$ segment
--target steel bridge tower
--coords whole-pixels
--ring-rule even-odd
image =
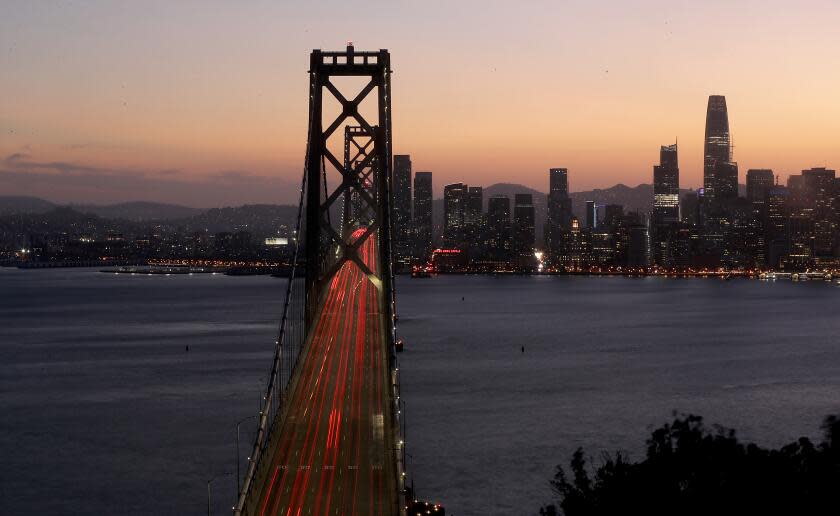
[[[390,55],[386,49],[375,52],[356,52],[351,43],[344,52],[312,51],[310,66],[310,115],[306,169],[306,273],[307,321],[311,321],[323,295],[325,284],[346,260],[351,260],[362,270],[384,295],[386,320],[393,321],[394,303],[391,243],[391,217],[392,151],[390,83]],[[367,78],[367,83],[355,97],[348,99],[333,83],[332,78],[346,76]],[[371,271],[360,258],[358,251],[372,236],[378,239],[380,271]],[[345,160],[341,162],[328,147],[329,138],[349,119],[355,120],[357,126],[347,126],[345,130]],[[327,127],[323,126],[324,90],[340,104],[342,110]],[[377,119],[373,125],[360,113],[360,105],[370,95],[376,95]],[[364,235],[352,241],[349,237],[353,224],[367,223]],[[327,169],[338,173],[341,180],[330,193],[327,182]],[[337,228],[330,214],[335,211],[340,197],[345,202]],[[347,210],[354,199],[359,213]],[[369,140],[363,146],[358,140],[365,137]],[[370,213],[368,218],[352,216]]]

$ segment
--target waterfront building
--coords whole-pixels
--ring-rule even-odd
[[[454,183],[444,186],[444,233],[443,237],[444,245],[449,248],[459,247],[464,245],[465,230],[465,221],[468,187],[465,183]]]
[[[532,260],[535,244],[535,211],[532,194],[516,194],[514,201],[514,252],[518,255]]]
[[[659,164],[653,167],[653,180],[654,198],[652,218],[652,240],[653,260],[656,265],[672,266],[672,255],[669,251],[669,240],[674,228],[679,221],[679,172],[677,143],[661,147]]]
[[[412,240],[411,236],[412,230],[412,216],[411,212],[412,202],[412,163],[409,155],[395,155],[393,162],[393,216],[392,227],[394,228],[393,243],[394,258],[398,266],[407,264],[411,261]]]
[[[493,260],[502,261],[509,259],[511,251],[511,215],[510,198],[502,195],[494,195],[488,199],[487,224],[487,233],[486,246]]]
[[[431,255],[433,236],[433,193],[432,172],[416,172],[414,179],[414,204],[413,208],[414,258],[421,263],[428,261]]]

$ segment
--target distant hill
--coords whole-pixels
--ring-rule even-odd
[[[35,197],[19,196],[0,196],[0,215],[38,213],[44,213],[56,208],[57,205],[49,201]]]
[[[268,235],[276,235],[282,226],[286,226],[286,231],[293,231],[298,211],[298,206],[282,205],[255,204],[236,207],[216,208],[207,210],[202,213],[173,222],[187,231],[208,231],[212,233],[223,232],[248,231],[256,237],[261,238]]]
[[[167,221],[188,231],[207,231],[214,232],[246,230],[257,236],[276,234],[280,226],[292,227],[296,219],[298,206],[258,204],[205,210],[178,205],[138,201],[107,205],[80,204],[70,206],[74,211],[95,215],[105,219],[119,219],[132,222],[151,221]],[[585,202],[591,200],[599,204],[621,204],[626,212],[633,211],[648,213],[652,210],[653,188],[651,184],[641,184],[634,187],[618,184],[612,187],[571,193],[573,213],[580,219],[584,219]],[[505,195],[513,199],[517,193],[529,193],[533,195],[535,210],[537,240],[541,240],[547,213],[547,194],[516,183],[497,183],[484,188],[484,208],[486,212],[489,197],[496,195]],[[16,213],[42,214],[58,208],[58,204],[38,198],[21,196],[0,196],[0,216]],[[444,205],[442,199],[434,199],[433,204],[433,219],[436,235],[440,235],[442,231]],[[743,196],[744,184],[739,189]],[[339,217],[336,211],[332,217]]]
[[[94,214],[104,218],[119,219],[134,221],[166,220],[181,219],[202,214],[205,210],[178,205],[139,201],[107,205],[71,205],[72,208],[80,212]]]
[[[623,204],[625,212],[636,211],[647,213],[651,211],[653,206],[653,186],[649,184],[641,184],[635,187],[630,187],[623,184],[618,184],[610,188],[570,193],[573,212],[579,219],[584,219],[586,201],[594,201],[598,204]]]
[[[38,214],[45,213],[61,206],[72,208],[76,212],[96,215],[103,218],[136,221],[166,220],[186,218],[200,214],[206,210],[178,205],[140,201],[105,205],[87,204],[59,204],[35,197],[17,196],[0,196],[0,215],[17,214]]]
[[[0,215],[0,240],[17,240],[21,235],[52,233],[68,233],[72,235],[90,234],[91,235],[102,234],[107,231],[136,233],[144,231],[144,227],[141,223],[119,219],[102,218],[94,214],[84,213],[67,206],[55,206],[51,209],[43,212],[26,211],[20,211],[13,214]]]

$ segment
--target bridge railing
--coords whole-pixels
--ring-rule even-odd
[[[306,287],[305,266],[302,262],[305,229],[302,216],[305,210],[306,173],[304,172],[301,184],[299,207],[295,226],[294,241],[294,250],[284,300],[277,338],[275,342],[274,355],[266,389],[259,414],[259,424],[251,453],[248,458],[248,465],[236,505],[234,507],[234,514],[241,515],[248,496],[255,487],[255,481],[261,461],[270,442],[274,424],[281,410],[291,378],[297,366],[306,338]]]

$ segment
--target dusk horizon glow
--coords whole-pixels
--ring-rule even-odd
[[[378,4],[377,17],[360,7],[332,2],[321,9],[264,3],[250,5],[158,2],[120,6],[104,2],[55,4],[5,3],[0,18],[0,92],[0,194],[37,196],[60,202],[156,201],[203,207],[250,203],[296,203],[306,143],[308,60],[311,49],[340,50],[351,39],[359,50],[389,49],[392,57],[394,154],[410,154],[415,171],[433,171],[435,199],[445,184],[462,181],[469,184],[519,183],[546,193],[549,167],[567,167],[571,191],[650,183],[660,146],[679,142],[681,188],[702,187],[704,114],[709,95],[725,95],[740,183],[750,168],[771,168],[783,183],[787,176],[815,166],[840,167],[840,105],[835,99],[840,77],[840,36],[832,23],[840,14],[840,4],[815,1],[807,5],[778,2],[646,2],[637,5],[573,2],[537,2],[513,8],[501,3]],[[348,24],[358,28],[339,41]]]

